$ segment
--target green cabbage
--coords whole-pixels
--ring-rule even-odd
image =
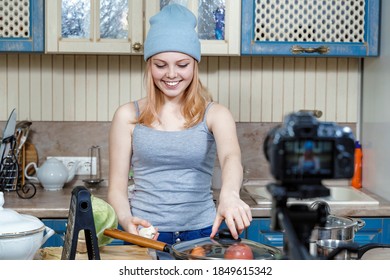
[[[118,228],[118,219],[116,214],[112,206],[102,199],[91,195],[91,199],[93,215],[94,221],[98,242],[99,247],[104,246],[110,244],[113,240],[112,238],[104,235],[103,233],[105,229],[110,228]]]

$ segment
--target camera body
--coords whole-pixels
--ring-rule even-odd
[[[282,125],[274,128],[268,134],[265,140],[263,148],[266,158],[269,162],[272,175],[283,184],[295,185],[314,184],[321,184],[321,180],[326,179],[345,179],[352,178],[354,171],[354,162],[355,140],[352,131],[349,127],[343,127],[331,122],[319,122],[310,112],[299,112],[290,114],[286,116]]]

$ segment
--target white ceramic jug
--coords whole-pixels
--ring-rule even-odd
[[[59,190],[63,188],[64,184],[70,182],[74,177],[79,164],[77,160],[70,170],[65,166],[62,162],[55,158],[48,158],[45,162],[39,169],[34,161],[27,165],[24,171],[25,177],[30,180],[38,182],[43,186],[45,190],[49,190],[53,191],[55,190]],[[35,168],[37,176],[28,176],[27,171],[31,165]]]

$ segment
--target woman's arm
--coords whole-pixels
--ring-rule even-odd
[[[215,138],[217,147],[217,151],[222,173],[222,184],[216,218],[213,225],[211,237],[214,237],[218,230],[221,223],[224,219],[234,239],[238,237],[239,234],[250,225],[252,218],[250,207],[246,203],[240,199],[240,190],[242,185],[243,175],[243,170],[241,162],[241,153],[237,136],[236,127],[233,117],[229,110],[220,104],[214,104],[210,109],[207,119],[207,123]]]
[[[109,138],[109,176],[108,201],[112,206],[117,214],[119,223],[125,231],[136,234],[138,234],[137,226],[149,227],[151,223],[140,219],[131,215],[130,206],[128,199],[128,176],[130,169],[130,162],[132,150],[132,132],[134,128],[136,115],[135,112],[135,108],[133,103],[129,103],[119,107],[114,116],[111,124]]]

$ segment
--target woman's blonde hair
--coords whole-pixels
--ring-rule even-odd
[[[210,94],[200,81],[199,76],[198,64],[195,60],[194,67],[194,72],[193,79],[183,95],[183,105],[181,109],[185,120],[185,129],[194,126],[202,121],[207,104],[213,100]],[[164,101],[163,94],[154,83],[151,73],[151,59],[147,59],[144,80],[147,93],[147,101],[145,107],[140,114],[138,121],[138,123],[148,126],[151,126],[156,121],[160,122],[158,115],[162,106]]]

